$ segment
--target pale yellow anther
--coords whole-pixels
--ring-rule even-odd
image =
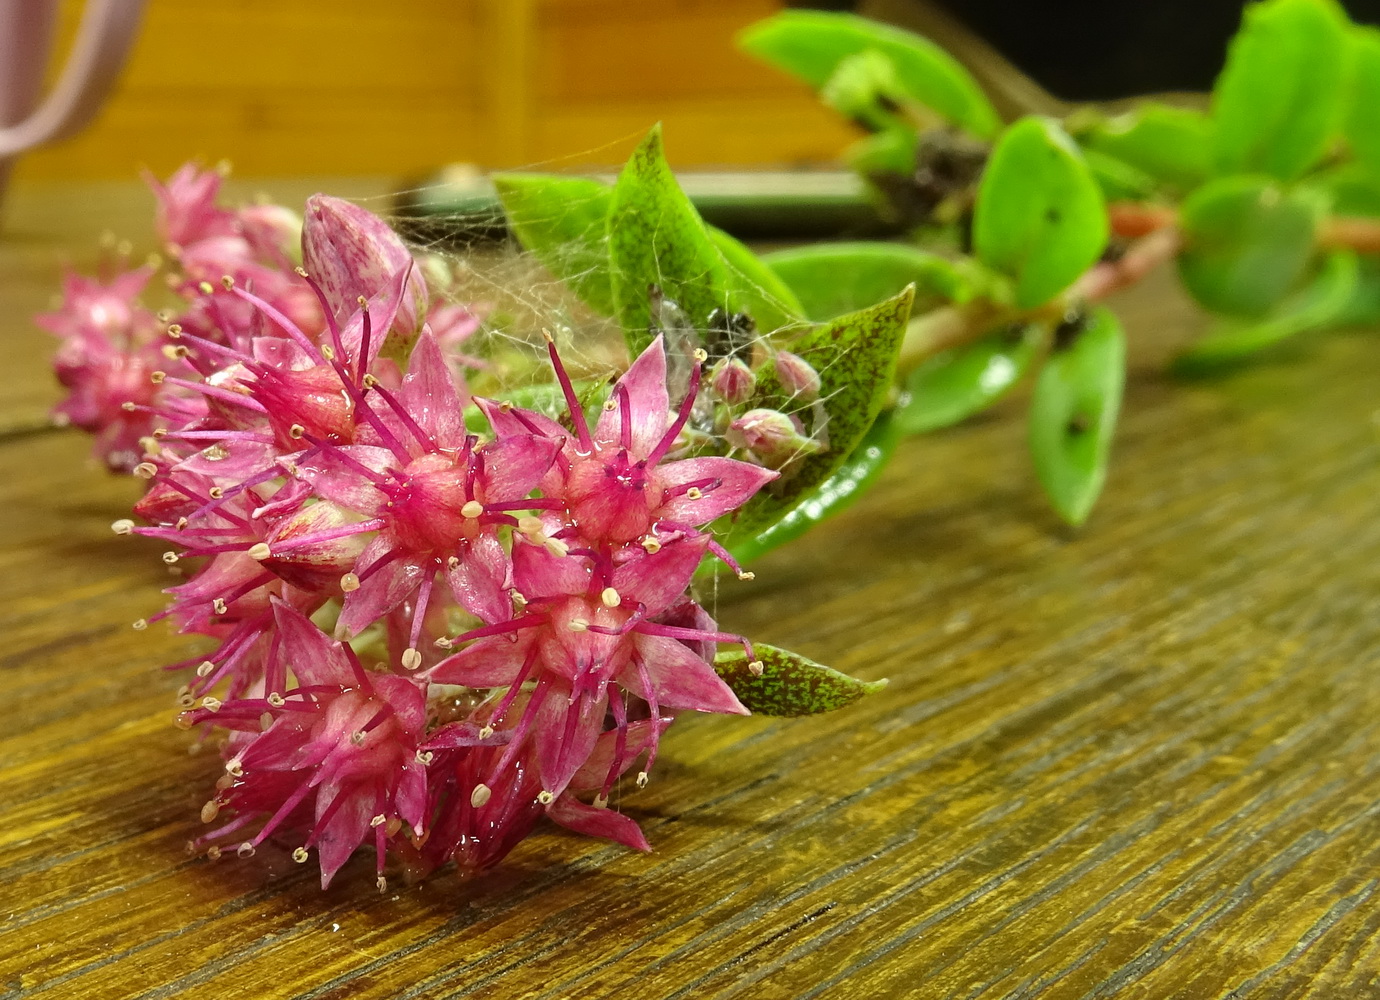
[[[142,631],[148,629],[148,621],[145,619],[139,619],[132,623],[132,628],[137,631]]]
[[[654,536],[648,535],[641,540],[640,544],[648,554],[654,554],[660,551],[662,547],[661,543]]]
[[[370,821],[370,826],[376,828],[384,824],[387,819],[386,815],[381,813],[373,816]]]
[[[708,352],[702,348],[698,348],[691,354],[694,360],[702,364],[708,361]]]
[[[294,440],[299,440],[304,437],[306,430],[303,425],[294,423],[289,428],[288,433],[290,438]]]
[[[597,809],[602,809],[607,807],[608,803],[608,797],[602,794],[600,794],[595,796],[591,803],[592,806]]]
[[[460,560],[458,556],[453,555],[447,558],[447,567],[452,570],[456,569],[460,564]]]
[[[408,648],[403,651],[401,658],[402,667],[406,670],[413,671],[421,667],[422,663],[422,657],[419,651],[415,648]]]
[[[167,326],[167,334],[170,338],[177,339],[181,337],[183,332],[183,328],[180,324],[174,323]]]
[[[235,281],[232,275],[223,275],[220,280],[222,285],[227,291],[233,289],[235,285]]]
[[[225,767],[226,772],[231,776],[237,778],[243,776],[243,766],[242,761],[239,757],[235,757],[227,761]]]
[[[308,852],[305,847],[298,846],[292,853],[292,859],[297,863],[305,863],[308,859]]]
[[[697,487],[691,487],[686,490],[686,497],[691,500],[697,500],[702,499],[704,495],[702,490]]]
[[[366,373],[362,379],[362,383],[365,388],[370,389],[376,387],[379,383],[378,378],[372,374]]]
[[[186,529],[189,523],[189,519],[184,516],[179,518],[175,525],[176,530],[182,530]]]
[[[748,670],[755,676],[761,676],[764,672],[765,667],[763,661],[759,660],[755,660],[748,663]]]
[[[267,731],[273,724],[273,715],[265,710],[260,716],[258,721],[261,731]]]
[[[601,602],[605,607],[612,608],[618,607],[621,603],[621,597],[616,589],[612,587],[606,587],[601,594]]]
[[[321,355],[327,360],[333,360],[335,356],[334,348],[328,344],[324,344],[320,346]]]
[[[260,541],[248,549],[247,554],[250,558],[258,561],[262,561],[270,558],[272,554],[270,546],[266,543]]]
[[[544,540],[543,544],[548,553],[558,558],[564,557],[568,555],[569,549],[565,542],[555,538],[548,538]]]
[[[206,801],[200,812],[200,818],[203,823],[210,823],[214,821],[219,813],[220,809],[219,803],[215,799]]]
[[[520,532],[527,535],[534,535],[542,533],[543,529],[542,521],[537,517],[528,515],[519,518],[517,526]]]
[[[649,776],[647,771],[639,771],[636,777],[636,783],[639,788],[645,788],[649,781]]]
[[[470,500],[465,503],[461,509],[462,516],[473,519],[481,516],[484,512],[484,507],[482,503],[474,500]]]
[[[342,592],[349,593],[358,590],[361,586],[360,581],[357,575],[353,573],[345,573],[340,579],[340,587]]]
[[[206,855],[209,861],[218,861],[222,855],[222,851],[220,847],[212,844],[207,850]]]
[[[434,753],[430,751],[420,751],[420,750],[415,753],[415,758],[418,763],[425,765],[429,765],[434,758]]]
[[[223,487],[215,486],[208,489],[208,495],[213,499],[218,500],[223,499],[224,495]]]
[[[305,279],[309,277],[308,272],[302,266],[298,266],[294,268],[294,272],[300,277]]]
[[[353,746],[361,746],[365,741],[367,734],[361,730],[356,730],[350,734],[350,741]]]
[[[550,790],[542,790],[537,797],[537,801],[543,805],[549,805],[554,802],[555,796]]]
[[[739,581],[751,581],[755,579],[755,573],[748,571],[740,571],[736,574]]]
[[[131,401],[125,401],[120,404],[122,411],[127,412],[134,412],[137,408],[136,404]],[[66,417],[66,414],[59,414],[58,417]],[[66,426],[66,424],[59,424],[59,426]],[[70,423],[70,418],[67,418],[67,422]],[[55,418],[55,422],[57,422],[57,418]]]
[[[490,738],[494,733],[494,726],[487,724],[479,730],[478,736],[482,740]]]
[[[202,701],[202,707],[208,711],[213,712],[219,711],[222,706],[222,702],[217,698],[213,696],[205,696]]]
[[[176,564],[180,558],[177,552],[171,550],[162,553],[162,559],[166,564],[171,565]]]
[[[135,526],[134,520],[126,519],[115,520],[111,525],[111,530],[118,535],[128,535],[132,533]]]
[[[470,798],[471,807],[480,808],[490,800],[492,793],[490,787],[483,783],[479,783],[473,788]]]
[[[157,474],[158,470],[156,465],[150,462],[143,462],[135,466],[133,471],[136,476],[147,480],[152,478]]]
[[[205,660],[196,669],[197,676],[203,678],[209,675],[215,668],[215,664],[209,660]]]
[[[516,606],[520,608],[527,605],[528,601],[524,594],[514,589],[511,593],[512,599]]]
[[[213,293],[214,288],[209,281],[202,281],[197,285],[202,294],[209,295]]]
[[[368,301],[366,297],[362,295],[358,295],[356,300],[357,304],[360,308],[367,308],[368,304]]]
[[[571,631],[578,632],[583,632],[587,630],[589,626],[589,622],[583,619],[578,618],[574,618],[569,621],[568,626]]]
[[[451,648],[453,644],[453,640],[448,637],[443,636],[434,640],[434,645],[439,648],[443,649],[447,649]]]
[[[385,875],[379,874],[376,879],[376,886],[379,892],[383,893],[387,891],[387,881]]]
[[[617,409],[618,403],[613,397],[609,397],[602,405],[603,410],[607,412],[611,412]]]
[[[220,615],[224,615],[228,613],[228,606],[226,601],[222,598],[215,598],[212,602],[212,607],[215,614]]]

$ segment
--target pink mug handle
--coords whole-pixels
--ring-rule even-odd
[[[50,94],[22,121],[0,120],[0,162],[32,147],[76,132],[90,121],[119,72],[137,32],[144,0],[88,0],[68,62]],[[0,112],[24,114],[15,104],[31,101],[42,74],[57,0],[0,0],[0,86],[8,89],[0,95]]]

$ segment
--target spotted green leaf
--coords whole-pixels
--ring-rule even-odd
[[[726,272],[725,279],[729,301],[734,310],[745,312],[752,317],[761,332],[768,333],[800,325],[806,313],[792,288],[775,273],[764,260],[736,238],[716,227],[706,224],[710,240],[724,258]]]
[[[1038,328],[1017,326],[997,331],[972,344],[942,352],[923,363],[909,377],[894,418],[902,434],[914,434],[952,425],[990,406],[1008,392],[1029,370],[1038,348]]]
[[[595,311],[612,316],[615,310],[609,277],[607,216],[612,199],[612,188],[594,179],[537,173],[496,174],[492,179],[511,228],[521,245]]]
[[[1000,129],[1000,120],[978,84],[961,64],[933,42],[906,31],[849,14],[796,10],[782,12],[748,27],[737,38],[744,50],[822,90],[844,60],[870,50],[888,57],[894,68],[894,79],[910,97],[944,119],[981,138],[990,138]]]
[[[1100,188],[1072,141],[1053,120],[1027,116],[1003,132],[980,182],[974,214],[973,239],[979,261],[1015,279],[1015,305],[1024,308],[1036,307],[1057,295],[1097,260],[1108,238],[1108,220]]]
[[[1212,113],[1215,124],[1215,167],[1220,174],[1264,173],[1285,181],[1297,179],[1323,157],[1341,125],[1350,57],[1345,14],[1333,0],[1266,0],[1246,7],[1242,27],[1230,44],[1226,64],[1213,89]]]
[[[1286,189],[1267,178],[1244,176],[1215,179],[1197,190],[1184,202],[1179,215],[1185,247],[1178,257],[1179,272],[1189,292],[1207,309],[1228,315],[1259,316],[1288,295],[1307,265],[1313,250],[1315,232],[1327,202],[1315,191],[1296,187]]]
[[[942,303],[967,300],[970,280],[951,260],[904,244],[877,242],[840,242],[816,244],[769,253],[761,259],[795,294],[809,319],[822,321],[868,306],[899,293],[909,284],[916,284],[916,311],[924,311]]]
[[[1125,347],[1123,331],[1112,312],[1100,307],[1091,312],[1085,326],[1068,343],[1058,343],[1039,374],[1035,387],[1030,414],[1030,446],[1038,477],[1057,512],[1074,526],[1085,522],[1105,482],[1109,454],[1125,378]]]
[[[762,665],[762,673],[756,674],[750,668],[747,656],[742,649],[718,653],[714,669],[753,714],[783,717],[793,717],[817,714],[842,708],[883,689],[887,683],[886,679],[869,682],[854,678],[795,653],[765,644],[754,643],[754,653]]]
[[[914,287],[907,287],[900,294],[877,304],[821,324],[789,343],[789,349],[813,366],[821,377],[820,403],[811,405],[785,391],[769,365],[761,372],[749,408],[763,407],[798,414],[808,428],[817,422],[820,408],[827,419],[828,448],[793,464],[786,475],[759,493],[740,511],[727,532],[735,540],[755,536],[784,517],[844,464],[877,418],[891,390],[898,355],[914,294]]]

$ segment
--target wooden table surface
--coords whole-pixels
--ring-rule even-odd
[[[1326,336],[1262,365],[1210,381],[1182,382],[1163,374],[1163,358],[1198,322],[1160,279],[1120,302],[1136,345],[1108,492],[1082,532],[1061,528],[1036,494],[1019,407],[907,444],[877,490],[827,528],[759,563],[755,583],[724,585],[716,609],[725,625],[868,678],[891,677],[885,693],[831,716],[800,720],[686,718],[668,737],[651,787],[621,799],[655,847],[647,856],[544,828],[494,873],[465,882],[450,873],[379,895],[367,860],[352,861],[327,893],[280,849],[213,863],[183,854],[219,764],[172,725],[174,680],[157,666],[189,654],[189,640],[128,624],[161,606],[159,546],[110,534],[137,490],[88,466],[81,435],[34,428],[55,396],[44,367],[49,343],[26,319],[55,289],[62,256],[89,259],[100,229],[146,234],[148,201],[121,186],[14,191],[0,257],[0,341],[9,357],[0,405],[0,505],[9,526],[0,554],[0,619],[10,640],[0,655],[0,997],[592,997],[1267,998],[1380,996],[1380,434],[1380,342],[1373,333]],[[337,193],[370,193],[369,184],[334,184]]]

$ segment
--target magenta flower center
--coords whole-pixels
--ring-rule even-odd
[[[390,497],[385,510],[394,537],[401,548],[418,552],[449,551],[462,539],[479,535],[480,525],[477,517],[467,516],[464,509],[473,498],[468,463],[460,464],[457,455],[431,453],[411,461],[398,476],[397,483],[385,488]]]
[[[651,481],[645,462],[631,463],[626,450],[622,449],[608,457],[597,453],[578,458],[572,463],[566,486],[566,498],[571,516],[587,536],[600,537],[615,543],[630,542],[646,534],[654,521],[653,511],[661,504],[660,492]]]

